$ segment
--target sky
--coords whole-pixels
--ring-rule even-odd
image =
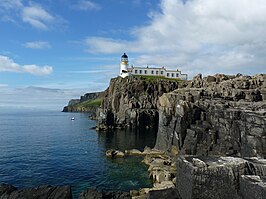
[[[118,75],[120,58],[124,52],[128,53],[130,65],[141,66],[151,65],[173,69],[178,69],[192,77],[201,72],[204,76],[217,73],[234,74],[240,73],[250,75],[266,72],[266,0],[260,0],[104,0],[0,0],[0,108],[19,108],[36,109],[34,108],[61,110],[63,106],[67,104],[69,99],[76,98],[86,93],[105,90],[108,86],[110,79]]]

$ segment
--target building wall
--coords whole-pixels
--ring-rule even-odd
[[[181,74],[181,71],[167,70],[164,68],[160,68],[138,67],[132,67],[131,70],[132,75],[139,75],[156,76],[161,76],[169,78],[178,78],[182,80],[187,80],[187,74]]]

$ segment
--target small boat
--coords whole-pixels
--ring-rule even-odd
[[[75,120],[74,116],[73,118],[72,116],[71,120]]]

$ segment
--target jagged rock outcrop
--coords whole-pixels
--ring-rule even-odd
[[[4,184],[0,184],[0,199],[72,199],[72,194],[70,186],[51,186],[47,185],[36,187],[38,188],[33,188],[23,189],[19,190],[11,185]]]
[[[115,128],[124,128],[128,126],[132,127],[136,127],[140,126],[146,128],[154,127],[158,121],[158,114],[157,103],[158,99],[163,93],[167,93],[174,90],[178,88],[178,85],[184,84],[184,82],[180,83],[181,82],[175,80],[157,79],[152,79],[134,76],[121,79],[120,77],[111,79],[109,87],[103,99],[102,107],[98,111],[97,115],[98,123],[98,129]]]
[[[199,156],[183,156],[178,158],[177,163],[177,167],[176,188],[182,199],[190,199],[194,198],[201,199],[224,198],[240,199],[243,198],[261,199],[265,198],[266,188],[266,183],[264,179],[266,175],[266,168],[265,159],[253,158],[247,158],[249,159],[235,157]],[[265,176],[260,178],[258,175]],[[255,168],[255,170],[249,168]]]
[[[159,127],[156,144],[156,148],[169,151],[175,146],[181,154],[201,155],[205,156],[210,155],[234,155],[242,157],[247,156],[259,156],[265,158],[266,152],[266,74],[252,76],[244,76],[240,75],[234,76],[228,76],[219,74],[214,76],[210,76],[203,78],[199,74],[190,82],[187,87],[178,89],[172,92],[163,94],[159,99]]]

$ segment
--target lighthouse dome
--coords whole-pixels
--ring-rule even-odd
[[[128,58],[128,57],[125,52],[121,57],[122,58]]]

